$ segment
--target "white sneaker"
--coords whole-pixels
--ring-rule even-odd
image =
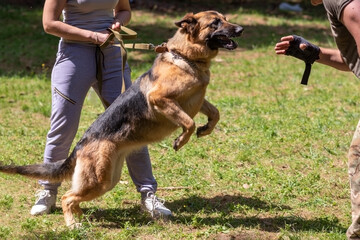
[[[150,191],[146,193],[142,193],[142,210],[145,211],[149,212],[153,218],[160,218],[158,217],[166,218],[172,216],[172,212],[167,208],[164,205],[165,201],[156,197],[156,195],[152,192]]]
[[[53,191],[47,190],[40,190],[36,192],[37,201],[36,199],[36,201],[30,212],[30,214],[34,216],[37,215],[47,214],[51,212],[55,207],[56,199],[56,195]]]

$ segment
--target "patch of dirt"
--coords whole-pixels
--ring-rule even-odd
[[[255,240],[271,240],[278,239],[278,234],[273,233],[269,233],[261,232],[262,233],[256,232],[258,233],[251,231],[243,231],[241,232],[237,232],[229,234],[223,233],[218,234],[212,237],[211,239],[218,240],[250,240],[248,239]]]

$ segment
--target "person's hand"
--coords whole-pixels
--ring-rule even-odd
[[[96,44],[100,44],[104,43],[107,39],[110,33],[108,30],[103,30],[105,31],[98,32],[94,32],[95,34],[95,38],[92,39],[95,39],[94,43]],[[122,24],[117,20],[115,20],[111,26],[111,30],[112,29],[116,31],[120,31],[121,29]],[[110,44],[111,44],[115,41],[111,41]]]
[[[319,59],[320,48],[317,46],[309,42],[305,39],[299,36],[294,35],[290,35],[281,38],[279,43],[276,44],[275,49],[276,54],[283,55],[289,55],[297,58],[304,61],[306,63],[310,63],[311,65],[315,61]]]
[[[105,30],[104,31],[98,32],[93,32],[92,37],[93,43],[96,44],[100,45],[100,44],[104,43],[107,39],[110,33],[108,32],[110,31]]]
[[[301,82],[301,84],[307,85],[308,80],[311,70],[311,66],[315,61],[319,59],[320,51],[319,47],[309,42],[305,39],[299,36],[295,35],[286,36],[281,38],[279,43],[276,44],[275,49],[276,54],[283,55],[289,55],[304,61],[306,65],[304,73]]]
[[[275,50],[276,54],[285,54],[287,49],[289,48],[290,44],[290,42],[294,40],[294,37],[291,35],[287,36],[285,36],[280,39],[280,43],[279,41],[275,46]],[[306,44],[300,44],[300,49],[304,50],[306,48]]]
[[[115,21],[112,25],[111,27],[113,30],[120,31],[121,29],[122,24],[118,21]]]

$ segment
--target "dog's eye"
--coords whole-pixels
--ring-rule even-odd
[[[209,27],[214,28],[218,28],[221,22],[221,20],[219,19],[215,19],[209,26]]]

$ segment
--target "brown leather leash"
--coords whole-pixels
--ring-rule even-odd
[[[153,50],[157,53],[161,53],[167,51],[166,43],[161,44],[156,46],[151,43],[130,43],[124,44],[123,40],[131,40],[137,38],[137,33],[131,29],[123,26],[122,25],[121,29],[125,34],[119,32],[112,29],[107,29],[110,33],[106,40],[100,45],[97,45],[96,52],[96,60],[97,64],[96,69],[96,77],[98,81],[98,87],[100,95],[101,95],[102,89],[103,78],[102,73],[102,69],[104,66],[103,55],[102,50],[110,44],[119,47],[121,51],[122,61],[122,90],[121,92],[125,91],[124,72],[125,66],[127,59],[127,53],[126,48],[131,49],[149,50]],[[110,105],[105,99],[101,96],[101,100],[106,108]]]

